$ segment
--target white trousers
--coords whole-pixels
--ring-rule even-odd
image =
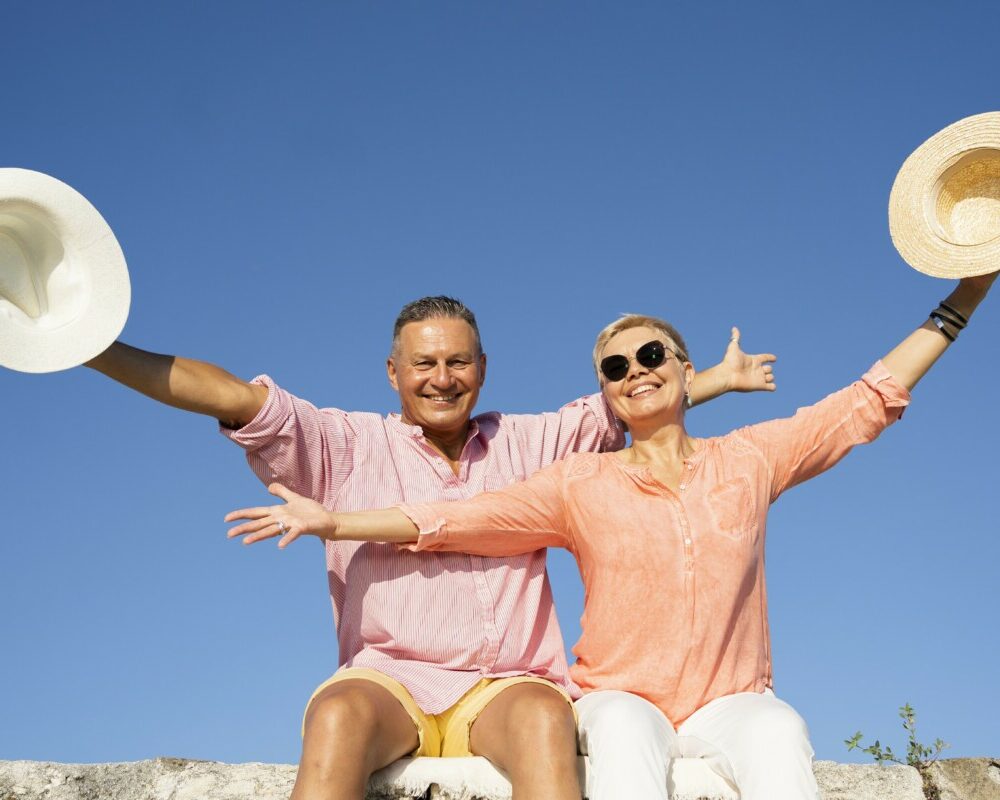
[[[589,800],[668,800],[668,772],[671,760],[683,756],[706,756],[714,770],[739,790],[741,800],[820,800],[812,769],[813,752],[804,721],[791,706],[775,697],[769,689],[764,693],[740,693],[715,699],[694,713],[676,730],[660,710],[645,699],[622,690],[594,691],[577,701],[581,752],[590,756],[590,774],[587,788]]]

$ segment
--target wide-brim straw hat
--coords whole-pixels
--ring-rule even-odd
[[[960,278],[986,274],[1000,270],[1000,112],[990,112],[965,118],[940,131],[925,142],[908,157],[899,171],[890,194],[889,223],[893,243],[905,261],[921,272],[935,277]]]
[[[57,371],[79,365],[104,351],[117,337],[126,322],[130,301],[130,283],[124,256],[114,233],[97,210],[78,191],[50,176],[25,169],[0,168],[0,366],[32,373]]]

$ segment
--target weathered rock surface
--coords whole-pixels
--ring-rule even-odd
[[[930,781],[938,793],[938,800],[1000,800],[1000,760],[987,758],[968,758],[966,759],[950,759],[938,762],[932,765],[929,770]]]
[[[816,761],[813,766],[823,800],[924,800],[921,777],[913,767],[845,764],[829,761]]]
[[[294,766],[256,763],[230,764],[172,758],[160,758],[148,761],[85,765],[27,761],[0,761],[0,800],[287,800],[297,771]],[[368,800],[510,800],[509,782],[484,759],[405,759],[375,774],[369,786]],[[814,765],[823,800],[924,800],[920,776],[913,768],[850,765],[821,760]],[[931,778],[942,800],[1000,800],[1000,763],[992,759],[951,759],[933,766]],[[674,800],[737,800],[697,758],[677,761],[673,772]]]

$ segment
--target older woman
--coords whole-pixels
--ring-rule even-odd
[[[684,414],[694,373],[683,339],[671,325],[652,317],[628,315],[608,326],[598,337],[593,357],[605,398],[632,435],[631,447],[617,453],[573,455],[517,485],[467,501],[336,515],[278,486],[272,488],[288,505],[233,511],[226,520],[250,519],[229,533],[249,543],[280,535],[283,547],[305,532],[325,538],[413,543],[413,548],[458,550],[487,555],[508,555],[550,546],[566,547],[576,556],[587,594],[572,676],[586,695],[578,703],[582,750],[591,757],[590,800],[666,798],[669,759],[692,749],[713,758],[718,771],[739,789],[743,800],[795,800],[819,797],[811,767],[812,752],[802,718],[773,694],[764,573],[764,538],[767,508],[783,491],[830,468],[855,445],[871,441],[900,416],[911,390],[965,325],[997,276],[964,279],[929,319],[856,382],[790,417],[744,428],[718,438],[694,439],[685,431]]]

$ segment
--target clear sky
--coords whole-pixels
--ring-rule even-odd
[[[701,437],[791,412],[852,380],[918,324],[952,287],[907,268],[890,245],[886,213],[889,189],[902,160],[929,135],[962,116],[1000,108],[1000,5],[994,2],[277,3],[5,3],[0,164],[50,172],[86,194],[114,228],[129,262],[134,301],[122,339],[141,348],[211,360],[246,378],[265,371],[291,391],[320,405],[385,412],[398,408],[383,371],[392,322],[401,304],[425,294],[453,293],[477,311],[491,367],[479,410],[546,411],[595,388],[588,355],[596,332],[621,311],[661,314],[682,329],[698,366],[715,364],[735,323],[748,350],[778,352],[778,393],[724,398],[689,414],[690,432]],[[157,405],[83,368],[44,376],[1,371],[3,548],[0,575],[0,757],[103,762],[167,755],[222,760],[297,761],[300,713],[313,687],[337,668],[337,653],[321,546],[311,538],[284,551],[225,540],[224,512],[268,499],[238,450],[215,432],[214,422]],[[767,563],[777,691],[807,718],[818,757],[850,760],[841,741],[858,729],[900,747],[897,706],[912,703],[922,738],[949,740],[955,755],[1000,755],[996,483],[999,307],[994,296],[919,389],[902,423],[825,475],[781,497],[770,514]],[[570,645],[579,632],[581,589],[574,564],[564,552],[549,558],[563,633]]]

